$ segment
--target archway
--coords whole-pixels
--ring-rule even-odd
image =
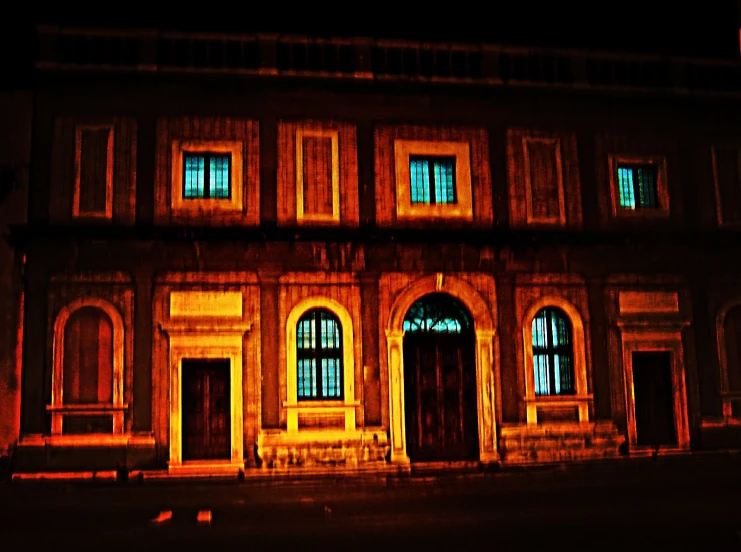
[[[477,460],[479,455],[476,385],[476,347],[473,318],[462,302],[445,293],[430,293],[415,301],[408,310],[403,321],[404,397],[407,452],[411,461],[440,461]]]

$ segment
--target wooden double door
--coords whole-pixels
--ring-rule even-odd
[[[454,461],[478,459],[478,420],[476,402],[476,381],[474,336],[465,334],[420,333],[407,335],[404,339],[405,407],[407,452],[411,461]]]
[[[183,359],[182,364],[182,383],[183,387],[182,406],[183,460],[229,459],[231,455],[230,370],[230,361],[226,359]]]

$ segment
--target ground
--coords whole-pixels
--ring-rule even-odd
[[[224,549],[231,546],[254,550],[310,549],[376,550],[380,548],[460,550],[483,547],[487,550],[540,550],[544,547],[577,550],[671,549],[676,550],[741,551],[741,455],[728,454],[697,457],[644,459],[510,472],[411,476],[378,476],[231,481],[49,482],[12,481],[0,484],[0,533],[7,548],[35,550],[47,546],[84,550],[96,548],[109,550]],[[199,512],[210,512],[211,522],[198,521]]]

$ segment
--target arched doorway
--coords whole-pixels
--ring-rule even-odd
[[[404,388],[407,452],[411,461],[438,461],[477,460],[479,455],[477,406],[476,401],[476,341],[472,317],[463,304],[446,293],[431,293],[415,301],[406,313],[403,323]]]

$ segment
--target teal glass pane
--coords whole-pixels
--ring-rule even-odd
[[[210,158],[210,194],[212,198],[221,199],[230,199],[230,184],[229,180],[230,174],[230,155],[215,155]]]
[[[430,204],[430,183],[429,162],[426,160],[410,159],[410,201],[414,204]]]
[[[620,207],[627,209],[635,209],[636,205],[634,193],[633,172],[630,168],[620,167],[618,169],[618,179],[620,202]]]
[[[183,197],[186,199],[196,199],[204,197],[205,168],[205,157],[200,155],[184,154],[184,184]]]
[[[452,204],[457,203],[455,191],[455,158],[447,158],[435,161],[434,165],[435,187],[435,202],[442,204]]]

